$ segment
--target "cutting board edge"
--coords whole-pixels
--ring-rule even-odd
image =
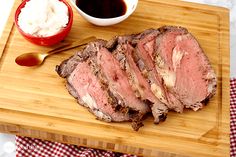
[[[225,7],[220,6],[216,6],[212,5],[204,4],[194,2],[190,2],[181,0],[170,0],[166,1],[156,0],[158,1],[165,4],[168,4],[180,6],[184,6],[188,8],[189,8],[189,6],[190,4],[192,9],[193,8],[197,9],[201,8],[201,10],[213,11],[220,12],[227,12],[225,13],[229,12],[229,9]],[[147,1],[152,1],[153,3],[153,1],[157,2],[154,0],[144,0]]]
[[[162,155],[162,157],[168,157],[172,155],[176,156],[177,157],[200,157],[198,156],[205,157],[220,157],[224,154],[225,156],[225,152],[218,154],[211,155],[207,154],[203,154],[200,152],[195,151],[192,155],[188,155],[187,151],[185,152],[180,152],[172,151],[165,149],[161,148],[155,149],[151,147],[147,148],[139,147],[137,146],[135,147],[128,144],[120,144],[109,142],[105,140],[101,141],[96,139],[84,138],[81,136],[67,135],[55,133],[54,131],[49,132],[47,129],[47,131],[35,129],[32,129],[27,126],[0,122],[0,132],[9,134],[13,134],[18,136],[34,138],[45,140],[53,142],[58,142],[66,144],[70,144],[80,146],[88,147],[98,149],[106,150],[116,152],[126,153],[141,156],[153,156]],[[222,151],[222,149],[219,150]]]
[[[46,131],[36,130],[27,128],[27,127],[15,125],[15,124],[4,123],[0,122],[0,132],[8,134],[13,134],[17,136],[24,137],[35,138],[52,142],[58,142],[71,145],[82,146],[91,148],[104,150],[111,151],[119,153],[124,153],[131,154],[139,156],[148,156],[153,157],[157,155],[162,155],[162,157],[169,157],[170,155],[174,155],[180,157],[189,157],[189,156],[173,153],[161,151],[157,151],[157,150],[153,153],[151,149],[150,150],[142,148],[137,147],[133,147],[126,145],[119,146],[124,148],[124,150],[119,149],[115,148],[114,147],[115,144],[109,142],[94,140],[90,140],[86,138],[82,138],[74,136],[70,136],[61,134],[53,133]],[[191,157],[194,157],[199,155],[195,155]],[[132,150],[133,151],[128,151],[128,150]],[[201,156],[204,157],[204,156],[205,155]]]
[[[220,20],[220,24],[221,28],[225,25],[229,26],[228,27],[227,29],[224,28],[220,31],[222,31],[220,34],[220,44],[222,57],[221,60],[222,66],[224,62],[225,63],[229,63],[229,67],[228,65],[227,67],[221,66],[221,70],[222,74],[221,73],[222,89],[222,113],[220,119],[221,117],[221,122],[223,122],[227,121],[228,123],[227,127],[225,128],[222,127],[226,127],[221,124],[220,125],[220,129],[223,130],[223,129],[228,130],[228,134],[230,133],[230,38],[229,36],[230,32],[229,28],[230,24],[229,9],[228,11],[223,13],[219,14]],[[226,153],[228,157],[230,154],[230,137],[229,135],[226,137],[225,137],[229,143],[228,150]],[[227,44],[223,43],[223,41],[227,41]],[[224,114],[227,113],[229,114]]]
[[[13,21],[14,20],[9,18],[8,20],[8,24],[7,25],[9,24],[9,21],[11,21],[11,25],[5,27],[4,31],[6,31],[7,30],[7,32],[4,32],[4,34],[8,34],[9,35],[4,38],[6,39],[2,39],[4,40],[6,40],[7,43],[8,36],[9,38],[12,26],[14,25]],[[222,9],[221,11],[217,11],[218,14],[221,14],[226,13],[227,15],[228,10]],[[0,49],[1,50],[0,54],[0,56],[2,51],[4,54],[4,47],[2,50]],[[228,73],[223,71],[222,75],[223,77],[223,74],[227,74]],[[214,8],[210,7],[213,8],[208,10],[214,10],[217,8],[213,7]],[[230,95],[227,93],[222,93],[228,97],[227,95]],[[0,42],[1,40],[0,46],[2,44],[2,40],[1,38]],[[20,2],[16,0],[16,2],[14,3]],[[10,30],[8,33],[8,30],[6,29],[9,29]],[[14,13],[14,10],[11,11]],[[225,104],[229,104],[227,103],[225,102]],[[3,46],[5,47],[6,45]],[[186,3],[185,1],[184,3]],[[15,3],[14,5],[16,5]],[[2,46],[1,47],[2,49]],[[7,44],[6,42],[5,45],[6,43]]]
[[[4,28],[1,36],[0,37],[0,63],[3,55],[8,42],[8,40],[12,31],[13,27],[14,27],[14,23],[15,11],[19,5],[21,1],[19,0],[14,0],[14,2],[8,18]]]
[[[5,109],[0,109],[0,132],[2,132],[29,137],[41,139],[45,140],[54,141],[70,144],[80,145],[89,147],[102,149],[114,151],[119,152],[135,154],[140,155],[140,153],[131,151],[125,149],[130,148],[131,150],[135,149],[136,151],[141,149],[145,151],[142,155],[149,156],[148,152],[154,153],[153,156],[160,153],[169,154],[165,156],[176,154],[179,157],[186,154],[191,152],[192,156],[199,156],[204,157],[204,156],[208,157],[210,156],[203,151],[201,152],[196,151],[192,152],[193,151],[187,151],[172,149],[166,147],[160,146],[154,146],[136,145],[126,142],[121,139],[125,137],[110,139],[102,139],[97,136],[91,135],[86,135],[83,133],[76,133],[73,131],[67,130],[63,127],[60,127],[64,124],[60,124],[60,119],[56,117],[50,118],[50,121],[43,120],[48,118],[46,117],[40,118],[35,114],[30,113],[30,115],[26,112],[23,116],[19,112]],[[199,145],[207,145],[207,149],[211,149],[211,151],[217,148],[222,151],[211,156],[212,157],[219,157],[227,153],[223,147],[228,144],[224,140],[218,139],[214,143],[208,138],[204,139],[198,139],[204,141]],[[189,141],[186,139],[179,139],[178,141],[183,143],[187,142],[188,144],[189,142],[198,147],[199,143],[195,143],[194,141]],[[18,121],[3,117],[6,113],[12,117],[17,116],[21,118]],[[91,141],[84,143],[75,143],[72,137],[82,139],[82,141]],[[100,146],[93,144],[97,142],[102,142],[106,145]],[[34,126],[27,123],[34,123],[41,124],[38,126]],[[32,119],[33,122],[27,122],[27,118],[28,119]],[[111,149],[109,145],[115,146]],[[22,121],[26,121],[23,125]],[[59,127],[62,130],[58,130]],[[34,120],[37,119],[37,121]],[[171,139],[171,137],[168,138]]]

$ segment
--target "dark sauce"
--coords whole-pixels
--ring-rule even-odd
[[[122,0],[76,0],[76,5],[84,12],[91,16],[99,18],[112,18],[121,16],[125,14],[127,9],[125,2]]]

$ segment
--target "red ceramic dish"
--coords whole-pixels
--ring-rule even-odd
[[[20,13],[22,8],[25,6],[26,2],[31,1],[29,0],[25,0],[20,4],[15,13],[15,24],[19,32],[29,41],[35,44],[45,46],[50,46],[55,44],[59,42],[65,38],[67,36],[71,29],[73,21],[73,12],[71,6],[64,0],[58,0],[64,3],[67,6],[69,14],[69,21],[66,27],[61,29],[61,31],[54,35],[46,37],[36,37],[24,32],[19,26],[18,23],[18,17]]]

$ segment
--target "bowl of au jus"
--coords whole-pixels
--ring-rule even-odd
[[[107,26],[116,24],[121,22],[129,17],[135,10],[137,6],[138,2],[138,0],[71,0],[71,2],[73,6],[82,17],[89,22],[95,25],[100,26]]]

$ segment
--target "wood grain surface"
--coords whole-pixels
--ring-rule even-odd
[[[13,134],[38,138],[47,140],[73,144],[109,150],[146,156],[177,157],[189,156],[200,157],[216,157],[229,156],[229,41],[229,10],[222,8],[170,0],[140,0],[137,9],[132,16],[122,23],[113,26],[105,27],[99,27],[92,25],[87,22],[74,10],[74,21],[72,29],[69,35],[65,40],[69,41],[81,39],[93,35],[99,38],[108,39],[116,35],[123,34],[127,34],[139,32],[149,28],[157,28],[164,25],[176,25],[186,27],[198,40],[209,59],[217,75],[218,82],[217,93],[210,101],[208,105],[198,112],[187,110],[182,114],[170,112],[166,121],[158,125],[154,125],[151,117],[144,121],[144,126],[137,132],[133,131],[129,123],[108,123],[96,120],[95,117],[84,108],[77,104],[75,99],[67,93],[64,80],[56,75],[55,66],[65,59],[74,54],[78,50],[74,49],[49,57],[41,67],[29,68],[17,66],[14,61],[17,56],[26,52],[36,52],[49,50],[53,47],[43,47],[34,45],[25,40],[16,29],[13,23],[14,12],[21,0],[16,0],[6,27],[0,42],[0,131]]]

